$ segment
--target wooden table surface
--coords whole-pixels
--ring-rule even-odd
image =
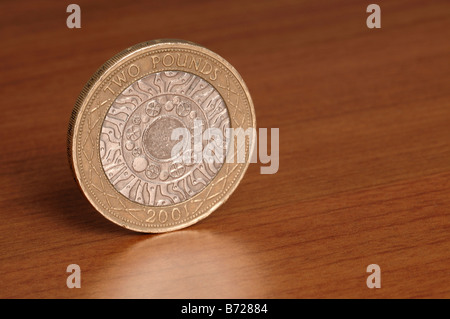
[[[0,298],[394,298],[450,298],[450,2],[445,0],[427,1],[380,1],[382,29],[369,29],[366,25],[368,1],[170,1],[82,1],[75,2],[81,6],[81,29],[67,29],[67,1],[1,1],[0,6],[1,63],[0,190]],[[66,157],[66,132],[72,107],[83,86],[97,68],[116,53],[136,43],[159,38],[179,38],[196,42],[220,54],[238,69],[249,88],[255,104],[258,128],[280,128],[279,172],[272,175],[260,175],[260,163],[252,164],[236,191],[227,202],[205,220],[184,230],[158,235],[132,233],[109,222],[91,207],[73,180]],[[368,289],[366,266],[377,263],[381,269],[381,289]],[[66,288],[68,264],[78,264],[81,269],[81,289]]]

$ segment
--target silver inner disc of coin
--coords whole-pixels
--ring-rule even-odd
[[[226,105],[217,90],[210,84],[201,78],[191,73],[179,71],[165,71],[151,74],[135,82],[123,91],[111,105],[103,122],[100,139],[100,155],[103,168],[107,177],[116,190],[132,201],[149,206],[167,206],[188,200],[206,187],[217,174],[225,161],[225,134],[230,125],[230,119]],[[205,132],[212,131],[219,129],[223,137],[223,156],[215,157],[214,161],[199,159],[195,152],[200,144],[203,152],[210,140]],[[186,138],[172,139],[172,135],[175,129],[182,129],[190,134],[184,136],[191,137],[189,142]],[[183,144],[180,155],[184,150],[183,159],[190,158],[190,161],[179,161],[179,157],[173,155],[173,149]]]

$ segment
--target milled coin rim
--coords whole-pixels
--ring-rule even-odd
[[[114,189],[119,201],[123,200],[125,204],[121,203],[127,213],[136,212],[141,210],[147,214],[151,211],[158,210],[160,215],[162,210],[172,210],[172,215],[179,205],[185,204],[185,211],[189,214],[187,204],[201,201],[206,202],[211,198],[200,199],[210,184],[211,189],[215,186],[214,182],[225,168],[229,170],[228,165],[240,166],[238,172],[226,190],[219,191],[220,199],[214,202],[203,212],[181,223],[164,225],[147,223],[148,227],[129,220],[125,220],[106,208],[91,188],[95,185],[91,176],[91,186],[86,181],[81,151],[81,137],[86,135],[92,138],[93,133],[86,133],[84,119],[86,111],[96,98],[95,94],[99,88],[103,87],[106,81],[134,58],[139,59],[145,54],[149,54],[153,52],[160,52],[166,48],[170,50],[190,50],[200,55],[204,55],[222,65],[234,78],[239,86],[246,100],[246,109],[250,117],[248,127],[256,129],[256,121],[253,103],[247,87],[236,69],[224,59],[215,53],[199,45],[183,40],[170,40],[166,39],[145,42],[135,45],[119,53],[102,65],[86,84],[76,102],[69,124],[67,147],[69,161],[75,180],[85,196],[97,211],[101,213],[104,217],[118,225],[137,232],[154,233],[167,232],[187,227],[207,217],[228,199],[235,190],[246,172],[254,149],[256,136],[252,134],[252,139],[246,143],[246,154],[245,163],[224,163],[218,174],[213,179],[201,192],[184,202],[169,206],[159,207],[147,206],[133,202],[132,204],[121,194]],[[108,186],[112,187],[102,169],[104,179],[99,175],[100,182],[106,198],[113,195],[106,193],[111,190]],[[203,78],[217,89],[218,84],[214,84],[202,75],[182,68],[172,68],[169,70],[181,70],[192,73]],[[99,150],[98,138],[96,146],[92,143],[92,154]],[[230,113],[230,104],[220,92],[222,96]],[[93,161],[97,164],[94,154],[89,162],[94,167]],[[235,111],[236,116],[239,106],[239,92],[237,92],[238,101]],[[132,83],[149,74],[143,74],[129,83]],[[168,70],[163,68],[149,73],[153,73]],[[101,119],[102,123],[106,114],[102,114]],[[231,84],[227,87],[229,95]],[[232,114],[230,114],[231,124],[233,121]],[[110,104],[103,108],[109,109]],[[228,183],[227,176],[224,183]],[[137,220],[136,216],[131,216]]]

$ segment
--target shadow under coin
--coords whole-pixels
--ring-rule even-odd
[[[39,214],[44,217],[49,226],[64,230],[69,233],[85,233],[100,234],[121,233],[126,234],[130,231],[113,224],[96,211],[83,194],[76,182],[70,169],[69,165],[63,155],[59,154],[58,158],[50,156],[34,163],[33,171],[31,170],[27,179],[27,184],[19,185],[22,189],[22,193],[26,194],[31,200],[30,210],[38,210]],[[36,174],[36,172],[46,172],[46,174]],[[37,201],[40,205],[34,205]]]
[[[220,234],[214,234],[204,230],[184,230],[150,237],[133,244],[122,252],[116,253],[110,258],[103,261],[90,271],[89,278],[85,278],[85,289],[90,289],[89,296],[95,298],[250,298],[261,294],[264,290],[262,274],[254,264],[247,247],[239,243],[236,239]],[[95,286],[89,287],[89,280],[95,281]]]

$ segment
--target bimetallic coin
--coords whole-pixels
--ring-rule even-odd
[[[99,212],[114,223],[135,231],[146,232],[164,232],[187,227],[206,217],[226,200],[236,188],[248,166],[256,137],[252,135],[239,145],[232,139],[225,138],[235,130],[246,131],[257,128],[251,97],[241,77],[231,65],[218,55],[196,44],[178,40],[157,40],[136,45],[118,54],[102,66],[86,85],[76,103],[69,126],[68,139],[69,160],[76,180],[85,196]],[[234,160],[234,149],[244,149],[244,161]]]

